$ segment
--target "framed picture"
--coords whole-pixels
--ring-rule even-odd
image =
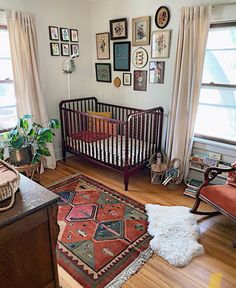
[[[78,30],[76,29],[70,29],[70,41],[73,42],[78,42],[79,38],[78,40]]]
[[[152,34],[152,43],[151,52],[152,58],[165,58],[169,57],[170,36],[170,30],[164,30],[160,31],[154,31]]]
[[[152,83],[158,83],[163,84],[164,82],[164,78],[165,62],[163,61],[150,61],[149,66],[149,82]]]
[[[147,71],[145,70],[134,70],[134,90],[142,91],[146,91],[147,85]]]
[[[113,48],[114,66],[114,71],[130,71],[130,49],[131,45],[130,41],[125,41],[127,42],[114,42],[113,44]]]
[[[111,40],[122,39],[127,39],[128,37],[127,22],[127,18],[120,18],[122,19],[118,19],[110,20],[110,30]]]
[[[71,48],[71,55],[79,56],[79,44],[70,44]]]
[[[111,82],[111,64],[109,63],[95,63],[96,75],[96,81],[101,82]]]
[[[130,73],[123,73],[123,85],[126,86],[131,86],[131,84],[132,74]]]
[[[144,48],[140,47],[136,49],[133,54],[133,64],[134,64],[136,68],[141,68],[145,67],[146,63],[147,65],[148,59],[148,54],[146,50]]]
[[[132,45],[134,46],[145,45],[149,45],[150,43],[150,16],[146,16],[144,17],[133,18],[132,21]]]
[[[59,39],[58,27],[54,26],[49,26],[49,36],[50,40],[54,40],[58,41]]]
[[[157,27],[161,29],[165,28],[168,24],[170,19],[170,14],[169,9],[165,6],[160,6],[157,11],[155,15],[155,23]]]
[[[70,40],[69,37],[69,29],[67,28],[60,28],[60,37],[61,41],[69,41]]]
[[[54,56],[60,56],[60,52],[59,43],[52,43],[51,41],[50,45],[51,55]]]
[[[64,56],[70,56],[70,53],[69,44],[65,43],[61,43],[61,55]]]
[[[103,33],[100,33],[96,34],[96,45],[97,55],[97,59],[100,60],[110,59],[110,50],[109,33],[107,32]]]

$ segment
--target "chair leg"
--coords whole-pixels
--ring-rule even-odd
[[[209,212],[201,211],[197,211],[198,208],[200,204],[201,200],[201,199],[197,197],[194,204],[193,208],[192,209],[191,208],[189,212],[194,214],[201,215],[209,215],[214,216],[220,214],[220,212],[218,211]]]
[[[234,240],[232,244],[233,248],[236,248],[236,240]]]

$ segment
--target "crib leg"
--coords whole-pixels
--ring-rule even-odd
[[[66,150],[63,144],[62,148],[62,152],[63,162],[66,162]]]
[[[128,173],[126,171],[124,174],[124,179],[125,191],[128,191],[129,177]]]

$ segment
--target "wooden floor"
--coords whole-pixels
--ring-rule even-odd
[[[198,218],[202,235],[200,241],[205,248],[206,254],[195,259],[185,268],[176,268],[170,265],[165,261],[155,255],[134,275],[122,286],[125,288],[164,288],[168,287],[191,288],[199,287],[220,288],[225,288],[236,287],[236,250],[231,247],[233,239],[236,239],[236,223],[221,215],[206,219]],[[165,205],[182,205],[191,207],[193,203],[193,199],[182,195],[184,186],[180,186],[177,191],[171,191],[162,186],[151,184],[149,177],[148,169],[130,178],[129,191],[125,193],[123,183],[123,176],[106,168],[102,168],[93,164],[85,162],[77,158],[73,157],[67,160],[66,163],[58,162],[56,170],[47,170],[41,176],[41,184],[46,185],[70,175],[77,173],[82,173],[144,204],[149,203]],[[63,288],[75,288],[82,287],[61,268],[59,270],[60,282]],[[207,205],[202,204],[202,208],[209,210]]]

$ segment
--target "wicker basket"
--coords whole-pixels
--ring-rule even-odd
[[[0,202],[11,197],[11,201],[10,202],[6,207],[0,207],[0,212],[4,211],[11,208],[13,205],[15,201],[15,194],[19,186],[20,178],[19,172],[16,170],[10,165],[4,161],[0,160]]]

